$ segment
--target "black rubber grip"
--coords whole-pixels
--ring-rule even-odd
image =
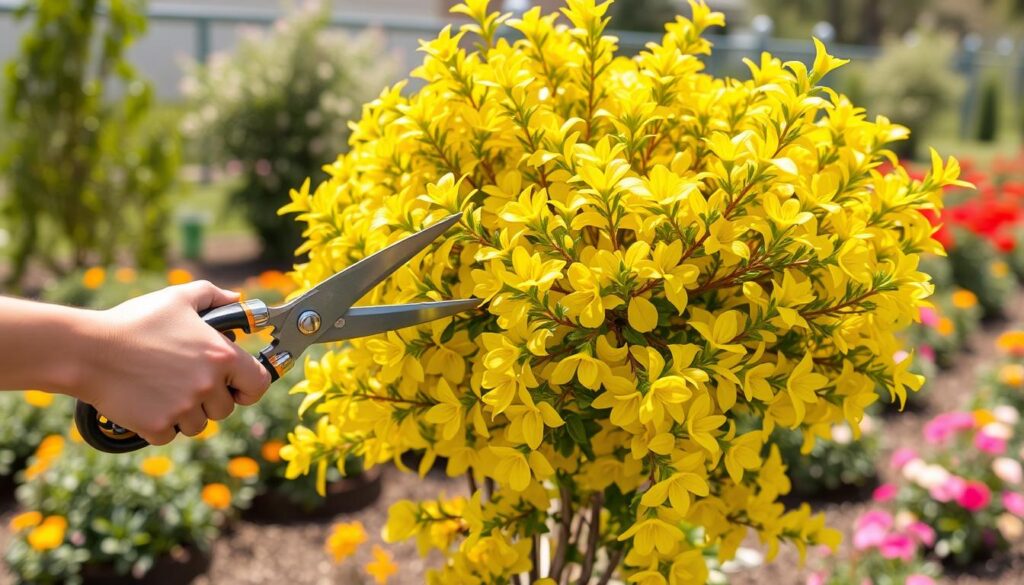
[[[227,305],[214,308],[200,313],[200,315],[205,322],[219,331],[224,332],[235,330],[241,330],[247,333],[252,333],[252,315],[242,303],[232,303]]]

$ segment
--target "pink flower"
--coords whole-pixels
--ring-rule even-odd
[[[860,516],[855,523],[853,543],[856,550],[863,550],[879,546],[884,542],[893,523],[893,517],[886,511],[872,510]]]
[[[885,483],[880,485],[873,491],[872,498],[876,503],[884,503],[893,499],[896,495],[898,490],[896,485],[889,483]]]
[[[930,488],[929,493],[936,500],[943,503],[957,500],[962,494],[966,487],[966,483],[964,479],[954,475],[949,475],[944,481]]]
[[[1006,452],[1007,443],[1005,439],[991,435],[983,429],[975,435],[974,442],[976,448],[983,452],[994,455],[1001,455]]]
[[[938,415],[931,420],[925,425],[924,430],[925,439],[930,443],[935,444],[940,444],[945,442],[956,432],[973,428],[974,424],[974,418],[971,413],[963,412],[950,412]]]
[[[824,585],[826,582],[826,575],[822,572],[814,572],[807,576],[806,585]]]
[[[906,527],[906,533],[917,539],[920,543],[930,547],[934,544],[936,536],[935,531],[929,525],[919,521],[914,521]]]
[[[909,536],[902,534],[894,534],[886,536],[880,547],[880,552],[883,557],[889,559],[894,559],[899,558],[906,562],[911,561],[916,553],[916,544]]]
[[[932,307],[920,307],[919,310],[920,320],[923,325],[933,328],[938,325],[940,318],[937,312]]]
[[[935,362],[935,352],[933,348],[929,345],[922,345],[918,348],[918,352],[921,358],[925,359],[931,362]]]
[[[917,453],[914,449],[906,447],[902,447],[895,450],[892,455],[890,461],[891,467],[896,470],[900,470],[910,461],[918,457]]]
[[[968,481],[963,490],[957,499],[958,504],[969,511],[977,511],[986,507],[991,500],[991,493],[986,484],[976,481]]]
[[[1019,517],[1024,517],[1024,496],[1016,492],[1006,491],[1002,493],[1001,501],[1007,511]]]
[[[905,585],[936,585],[934,580],[930,577],[925,575],[918,574],[914,574],[908,576],[905,581]]]

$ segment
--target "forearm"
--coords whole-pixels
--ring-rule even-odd
[[[39,389],[78,396],[78,389],[91,348],[95,351],[96,334],[95,325],[98,312],[4,297],[0,297],[0,390],[23,389]]]

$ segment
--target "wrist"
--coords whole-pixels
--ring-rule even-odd
[[[63,341],[58,349],[62,356],[50,367],[46,368],[47,384],[46,388],[52,391],[64,394],[90,402],[95,398],[89,390],[89,381],[96,379],[98,360],[97,350],[103,346],[100,342],[103,337],[104,325],[100,311],[66,307],[55,307],[55,320]]]

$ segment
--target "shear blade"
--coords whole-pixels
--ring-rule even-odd
[[[458,299],[432,302],[392,305],[353,307],[340,319],[328,327],[317,340],[318,344],[373,335],[416,325],[451,316],[478,307],[480,303],[480,299]]]

